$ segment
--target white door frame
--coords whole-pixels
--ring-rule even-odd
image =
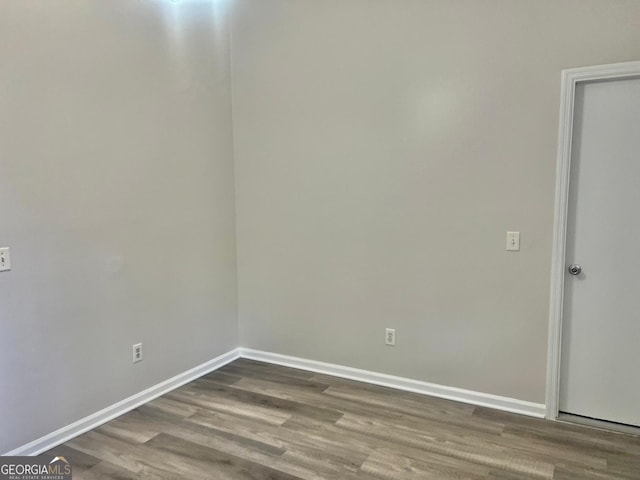
[[[554,223],[552,254],[550,304],[546,396],[546,418],[556,420],[559,412],[562,325],[565,267],[565,254],[571,155],[574,114],[574,105],[576,85],[583,82],[611,79],[619,79],[640,76],[640,61],[567,69],[562,71],[559,136],[557,163]]]

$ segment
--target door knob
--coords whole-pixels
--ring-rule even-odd
[[[582,267],[578,264],[570,264],[568,268],[568,272],[572,275],[579,275],[582,271]]]

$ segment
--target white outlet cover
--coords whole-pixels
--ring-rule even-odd
[[[395,346],[396,342],[395,337],[395,329],[394,329],[389,328],[385,329],[385,344],[389,346]]]
[[[138,343],[133,345],[133,361],[134,363],[139,362],[142,360],[142,343]]]

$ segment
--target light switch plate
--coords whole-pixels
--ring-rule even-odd
[[[10,251],[9,247],[2,247],[4,248],[0,248],[0,272],[5,271],[11,270]]]
[[[506,247],[506,251],[520,251],[520,232],[515,232],[507,232]]]

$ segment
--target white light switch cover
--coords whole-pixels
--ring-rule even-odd
[[[509,251],[519,251],[520,249],[520,232],[507,232],[506,246],[506,250]]]
[[[5,271],[7,271],[11,269],[10,253],[9,247],[2,247],[4,248],[0,248],[0,272]]]

